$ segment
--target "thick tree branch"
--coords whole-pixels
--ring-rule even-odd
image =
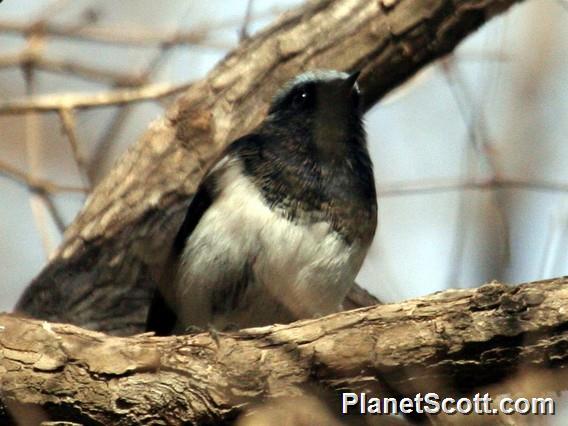
[[[150,293],[154,286],[151,274],[162,267],[164,247],[168,247],[190,197],[206,167],[224,145],[239,136],[248,132],[262,120],[275,89],[293,75],[310,68],[363,69],[361,83],[367,108],[426,64],[450,51],[465,37],[497,13],[512,5],[515,0],[411,0],[389,1],[347,0],[338,1],[324,0],[307,5],[283,17],[265,31],[246,40],[209,73],[206,79],[192,85],[169,110],[166,117],[157,120],[91,195],[82,212],[67,231],[64,242],[52,260],[26,291],[18,305],[18,310],[37,318],[71,323],[116,334],[136,333],[142,329]]]
[[[473,290],[451,290],[398,304],[384,305],[345,312],[318,319],[216,335],[205,334],[160,338],[143,335],[126,338],[113,337],[71,326],[0,315],[0,394],[4,405],[17,408],[21,404],[37,404],[57,420],[67,419],[86,424],[169,424],[217,422],[233,418],[252,404],[280,397],[310,394],[316,383],[321,389],[349,389],[412,396],[418,392],[436,392],[441,396],[467,395],[474,390],[501,383],[504,378],[536,369],[542,371],[554,369],[558,381],[542,381],[543,389],[532,389],[534,393],[568,388],[568,381],[560,379],[568,362],[568,279],[561,278],[513,287],[492,283]],[[519,388],[506,390],[513,393]]]

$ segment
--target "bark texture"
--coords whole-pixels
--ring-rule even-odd
[[[282,83],[303,70],[315,68],[331,68],[343,70],[363,69],[361,83],[367,110],[388,91],[400,84],[426,64],[450,51],[465,37],[493,16],[511,6],[516,0],[325,0],[313,2],[284,16],[266,30],[244,42],[211,71],[205,79],[194,84],[169,109],[166,115],[152,123],[146,133],[129,151],[88,199],[81,213],[67,231],[62,245],[46,267],[30,285],[18,304],[18,311],[37,318],[74,324],[114,334],[128,335],[142,330],[149,298],[154,285],[152,274],[160,269],[163,258],[190,198],[207,165],[228,142],[248,132],[262,120],[272,95]],[[365,299],[363,305],[373,301]]]
[[[0,394],[2,403],[16,411],[23,405],[43,407],[42,416],[60,420],[70,420],[85,424],[150,424],[215,423],[232,419],[255,403],[328,390],[356,390],[412,396],[418,392],[436,392],[442,395],[466,395],[476,389],[499,383],[505,378],[534,369],[554,371],[557,380],[539,382],[548,389],[566,389],[568,380],[560,380],[568,361],[568,279],[562,278],[513,287],[492,283],[473,290],[451,290],[398,304],[369,307],[296,323],[244,330],[233,334],[178,336],[162,338],[149,336],[115,337],[73,326],[0,315]],[[0,407],[0,424],[8,421]]]

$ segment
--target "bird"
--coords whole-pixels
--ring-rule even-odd
[[[360,89],[357,83],[359,72],[348,73],[334,70],[313,70],[301,74],[286,83],[274,96],[264,119],[254,130],[229,144],[206,173],[190,203],[184,220],[171,246],[168,260],[153,296],[147,318],[146,329],[158,335],[183,334],[193,329],[220,331],[261,326],[323,316],[342,310],[342,304],[360,269],[373,239],[377,224],[377,205],[372,161],[368,153]]]

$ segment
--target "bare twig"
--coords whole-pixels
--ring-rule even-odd
[[[23,55],[20,51],[16,53],[5,53],[0,56],[0,69],[3,68],[8,68],[17,66],[21,66],[23,62],[22,59]]]
[[[79,27],[62,23],[44,23],[40,28],[36,23],[35,28],[47,36],[62,37],[69,39],[75,39],[108,44],[121,44],[130,46],[145,47],[149,45],[191,45],[223,50],[232,47],[226,43],[208,39],[209,33],[224,28],[236,26],[242,22],[242,18],[232,18],[196,27],[189,31],[173,30],[175,31],[153,30],[146,28],[129,26],[128,28],[120,27],[86,26]],[[22,34],[28,33],[35,29],[28,22],[21,23],[4,20],[0,20],[0,32]],[[286,9],[276,7],[251,16],[250,20],[266,18],[280,13]]]
[[[0,114],[23,114],[30,111],[43,112],[56,112],[62,109],[83,109],[125,104],[144,101],[150,101],[173,95],[181,92],[189,87],[191,83],[176,85],[161,83],[150,84],[134,89],[121,89],[93,94],[57,94],[38,96],[29,98],[10,101],[0,102]]]
[[[407,195],[421,195],[454,191],[467,190],[484,190],[513,189],[528,190],[542,192],[568,192],[568,184],[552,182],[540,180],[529,180],[501,177],[497,179],[492,178],[483,180],[446,180],[426,182],[425,181],[411,182],[395,183],[388,185],[382,184],[377,187],[378,197],[389,197]]]
[[[205,27],[187,32],[176,32],[153,31],[145,28],[103,27],[97,27],[91,26],[78,28],[74,25],[56,24],[49,23],[41,27],[41,32],[47,36],[52,36],[96,42],[107,44],[119,44],[136,47],[146,47],[150,45],[160,45],[164,44],[177,45],[191,45],[224,50],[232,47],[227,43],[207,39],[209,29]],[[30,23],[19,23],[7,21],[0,21],[0,32],[20,34],[31,32]]]
[[[58,111],[64,132],[70,144],[77,167],[85,186],[90,190],[91,186],[91,183],[87,173],[88,168],[88,164],[81,153],[78,140],[76,134],[74,112],[72,109],[64,108]]]
[[[30,175],[18,171],[6,165],[2,165],[3,174],[26,184],[31,193],[30,198],[30,204],[33,216],[47,256],[52,252],[56,244],[49,232],[48,224],[50,218],[62,233],[65,227],[61,217],[55,205],[49,195],[48,190],[54,190],[54,185],[41,181],[36,178],[40,173],[41,163],[40,149],[41,145],[40,117],[35,111],[29,110],[25,116],[25,146]],[[37,68],[35,60],[40,57],[45,45],[45,37],[39,28],[55,13],[63,7],[68,0],[55,0],[48,3],[37,15],[36,19],[29,24],[29,31],[25,33],[26,39],[26,45],[19,57],[10,57],[3,63],[7,64],[15,59],[24,76],[27,96],[33,96],[35,89],[35,73]]]
[[[446,287],[451,288],[460,283],[460,278],[462,270],[463,258],[465,250],[467,234],[467,228],[466,224],[469,223],[470,205],[472,201],[463,190],[459,195],[454,231],[453,245],[451,249],[451,259],[448,265],[449,272],[446,281]],[[441,68],[447,84],[453,97],[467,132],[467,136],[469,144],[475,150],[477,144],[476,139],[476,133],[472,121],[472,117],[466,115],[466,109],[456,89],[452,73],[454,70],[454,57],[452,54],[448,59],[441,62]],[[466,144],[464,148],[462,163],[465,176],[466,179],[475,179],[476,171],[473,166],[473,162],[471,158],[471,152]]]
[[[102,135],[95,144],[96,148],[90,165],[88,169],[88,175],[91,182],[95,183],[100,179],[103,168],[101,166],[105,157],[109,151],[109,147],[114,143],[127,118],[132,111],[133,103],[127,102],[124,108],[119,109],[107,125]],[[139,77],[140,85],[145,84],[150,80],[152,74],[158,67],[160,63],[164,60],[167,53],[171,51],[173,46],[164,45],[156,57],[150,63],[146,69]],[[153,99],[157,99],[157,96],[153,96]],[[185,88],[189,87],[186,83]]]
[[[65,231],[66,225],[64,221],[62,216],[57,208],[50,195],[50,194],[43,192],[37,194],[41,199],[45,208],[49,214],[55,225],[60,233],[61,235]]]
[[[96,183],[101,177],[101,172],[104,168],[101,165],[111,145],[115,140],[126,120],[132,111],[132,105],[126,105],[126,107],[119,110],[110,121],[102,135],[97,142],[96,146],[88,172],[91,182]],[[172,51],[175,45],[167,43],[163,43],[158,52],[150,61],[142,72],[138,75],[138,85],[147,84],[151,78]],[[191,9],[192,8],[188,8],[178,21],[177,28],[183,23]]]
[[[34,177],[26,173],[21,171],[10,165],[0,160],[0,175],[10,179],[14,182],[25,186],[35,193],[42,193],[53,194],[63,192],[86,194],[89,191],[85,188],[75,186],[63,185],[55,183],[49,181]]]
[[[486,128],[483,110],[475,101],[468,88],[467,84],[463,81],[452,57],[442,63],[442,70],[467,130],[470,144],[474,151],[478,153],[489,169],[493,179],[499,179],[501,168],[498,162]],[[466,206],[471,200],[465,199],[463,193],[460,198],[454,254],[454,260],[448,280],[450,286],[458,282],[459,273],[461,269],[463,254],[465,248],[466,232],[465,222],[462,217],[470,210]],[[502,233],[501,240],[503,244],[500,251],[502,259],[501,265],[507,263],[510,257],[509,246],[509,228],[502,199],[498,193],[491,193],[491,202],[495,207],[500,223],[499,229]],[[469,161],[466,161],[466,167],[469,167]]]
[[[41,118],[36,112],[28,112],[25,116],[25,138],[26,160],[32,177],[39,175],[41,164],[40,146],[41,142],[40,134]],[[56,241],[53,241],[48,228],[50,216],[49,209],[46,208],[45,197],[38,193],[32,191],[29,200],[36,227],[40,236],[46,257],[52,252],[56,245]],[[35,89],[34,67],[23,67],[26,85],[26,91],[28,95],[32,95]],[[29,49],[35,49],[41,48],[43,40],[32,36],[28,41]]]
[[[250,24],[253,6],[253,0],[248,0],[245,12],[245,14],[241,27],[239,31],[239,41],[249,38],[249,35],[248,28]]]
[[[139,85],[136,75],[131,73],[108,70],[103,69],[84,64],[78,63],[64,59],[59,59],[49,58],[42,56],[36,56],[32,59],[28,59],[37,69],[50,72],[64,74],[68,74],[91,81],[97,81],[120,86],[133,87]]]
[[[558,250],[554,250],[555,240],[562,237],[562,232],[558,232],[559,223],[558,218],[553,216],[549,218],[547,225],[548,225],[544,242],[544,248],[542,252],[542,256],[539,263],[539,277],[545,277],[551,272],[555,256],[555,252],[558,253]],[[556,245],[560,243],[559,239]]]
[[[555,256],[555,261],[551,267],[552,271],[556,270],[555,267],[559,267],[562,271],[564,266],[561,262],[566,259],[566,252],[567,254],[566,246],[566,242],[568,239],[568,218],[565,207],[559,221],[561,228],[559,232],[558,243],[557,242],[558,249]]]

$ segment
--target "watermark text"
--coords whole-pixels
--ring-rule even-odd
[[[494,401],[487,392],[482,395],[478,393],[469,398],[461,398],[441,397],[435,393],[417,394],[412,398],[373,397],[363,393],[344,392],[342,396],[342,414],[354,413],[363,414],[383,414],[387,415],[408,414],[468,414],[495,415],[502,413],[507,415],[516,414],[528,414],[551,415],[555,414],[556,406],[554,399],[549,397],[515,398],[504,396]]]

